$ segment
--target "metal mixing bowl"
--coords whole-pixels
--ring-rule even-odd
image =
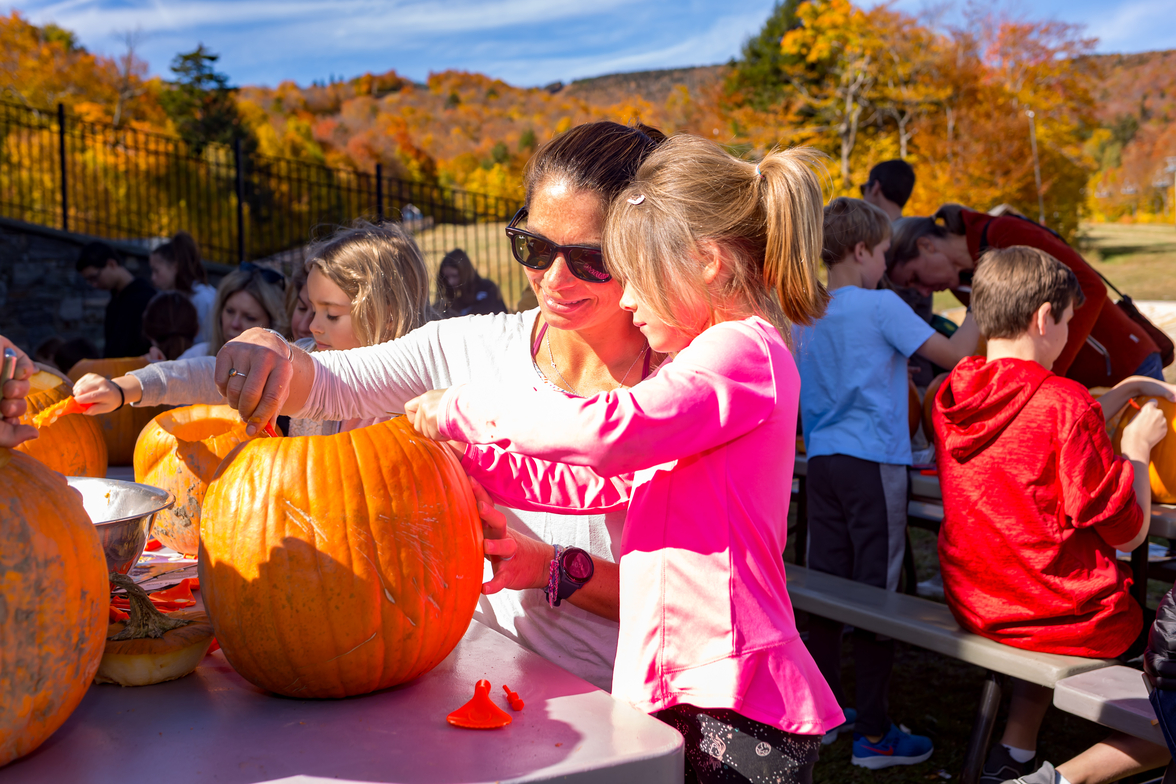
[[[142,554],[149,536],[155,514],[172,506],[175,500],[171,493],[158,488],[133,482],[101,478],[79,477],[66,477],[69,485],[81,493],[83,505],[99,533],[109,571],[126,574]]]

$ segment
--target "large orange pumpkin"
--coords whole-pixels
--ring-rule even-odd
[[[94,417],[99,422],[106,443],[110,465],[123,466],[132,464],[135,444],[140,432],[153,418],[167,409],[166,407],[133,407],[128,405],[116,411]],[[75,383],[86,373],[96,373],[110,379],[147,366],[147,361],[142,357],[82,360],[69,370],[69,378]]]
[[[1154,399],[1165,416],[1168,424],[1167,435],[1153,447],[1150,457],[1149,471],[1152,499],[1157,502],[1167,504],[1176,503],[1176,403],[1157,398],[1140,397],[1135,400],[1140,406],[1149,400]],[[1116,453],[1121,453],[1121,442],[1125,427],[1133,420],[1137,412],[1133,406],[1127,405],[1123,410],[1113,434],[1113,448]]]
[[[167,411],[154,418],[142,431],[136,445],[134,457],[135,481],[170,491],[177,498],[174,506],[157,514],[152,527],[152,536],[178,552],[194,556],[198,553],[200,513],[206,489],[222,459],[238,445],[246,440],[245,425],[236,411],[228,406],[193,405]]]
[[[52,424],[40,429],[38,438],[19,444],[16,449],[37,459],[53,470],[67,476],[105,477],[108,468],[107,449],[99,424],[91,417],[76,414],[59,418]],[[20,422],[31,425],[36,414],[72,395],[72,386],[66,378],[44,370],[40,370],[30,378],[30,392],[26,398],[27,410]]]
[[[0,448],[0,684],[0,767],[34,750],[66,720],[80,702],[101,662],[108,622],[109,588],[104,554],[96,531],[83,507],[80,495],[69,487],[63,477],[27,455]]]
[[[483,569],[481,524],[467,477],[449,449],[415,433],[403,418],[332,436],[252,439],[226,457],[205,496],[201,521],[200,585],[215,634],[229,662],[245,678],[266,690],[301,699],[359,695],[405,682],[430,670],[446,657],[467,629],[479,597]]]

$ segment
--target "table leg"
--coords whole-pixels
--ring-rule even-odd
[[[984,684],[976,717],[966,752],[961,780],[962,784],[977,784],[981,773],[992,734],[1001,698],[1001,690],[1000,675],[990,671]]]

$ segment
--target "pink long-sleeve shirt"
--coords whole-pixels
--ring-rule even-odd
[[[620,572],[621,618],[612,694],[650,713],[684,702],[706,708],[729,708],[747,717],[797,734],[818,734],[844,721],[841,709],[797,633],[782,557],[786,541],[800,379],[793,358],[775,328],[754,317],[709,328],[650,378],[633,387],[582,399],[510,389],[501,395],[465,385],[451,388],[443,397],[439,425],[446,438],[501,447],[469,447],[463,464],[502,503],[539,509],[598,511],[629,505],[621,546]]]

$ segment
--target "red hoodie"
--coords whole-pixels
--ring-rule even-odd
[[[1034,651],[1092,657],[1114,657],[1124,652],[1141,631],[1143,615],[1127,591],[1132,581],[1129,569],[1116,561],[1113,545],[1130,541],[1142,526],[1142,512],[1134,497],[1132,464],[1113,453],[1100,406],[1079,383],[1056,376],[1032,360],[967,358],[958,365],[936,395],[933,419],[945,514],[939,537],[939,553],[946,599],[961,627],[1010,646]]]

